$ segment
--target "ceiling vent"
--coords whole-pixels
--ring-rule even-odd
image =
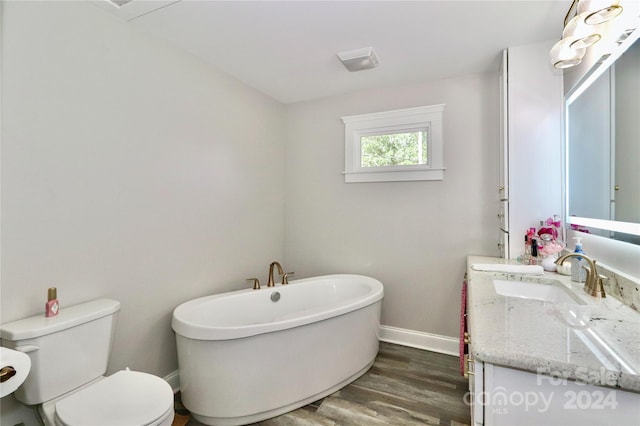
[[[119,7],[121,7],[130,2],[134,0],[108,0],[112,3]]]
[[[352,72],[375,68],[379,63],[378,57],[372,47],[363,48],[339,53],[337,55],[348,71]]]

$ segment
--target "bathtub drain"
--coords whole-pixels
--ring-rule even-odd
[[[280,293],[278,292],[273,292],[270,297],[273,302],[276,302],[280,300]]]

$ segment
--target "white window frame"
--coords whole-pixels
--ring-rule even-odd
[[[444,180],[442,121],[445,104],[434,105],[367,114],[342,117],[345,127],[345,169],[344,174],[346,183],[366,182],[386,182],[407,181]],[[361,137],[373,135],[423,131],[427,131],[428,164],[375,167],[361,167]]]

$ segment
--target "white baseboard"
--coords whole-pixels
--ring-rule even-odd
[[[177,393],[180,389],[180,385],[179,374],[178,370],[175,370],[175,371],[164,377],[164,380],[169,383],[169,384],[173,390],[174,393]]]
[[[380,328],[380,335],[379,340],[385,342],[436,352],[455,356],[459,356],[459,340],[456,338],[417,331],[381,325]]]

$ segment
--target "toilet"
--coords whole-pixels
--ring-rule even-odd
[[[100,299],[61,309],[57,316],[47,318],[43,314],[2,325],[0,332],[3,346],[25,353],[31,358],[31,370],[25,381],[15,392],[16,399],[26,405],[35,406],[44,426],[171,426],[174,417],[173,392],[170,385],[163,379],[153,375],[126,369],[105,377],[110,355],[120,303],[109,299]]]

